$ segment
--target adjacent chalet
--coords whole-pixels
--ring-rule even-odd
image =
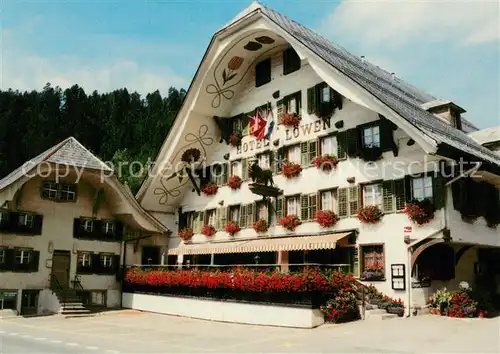
[[[159,222],[143,210],[130,191],[117,180],[111,169],[71,137],[65,140],[24,164],[0,181],[0,309],[14,311],[20,315],[66,312],[86,312],[91,307],[121,307],[121,289],[118,275],[124,256],[129,263],[141,263],[141,254],[153,257],[153,262],[160,263],[160,252],[166,252],[168,230]],[[124,255],[124,243],[133,245],[129,254]],[[142,263],[152,262],[147,259],[142,259]]]
[[[417,307],[424,305],[429,295],[441,286],[456,289],[461,281],[488,286],[499,295],[500,215],[500,156],[473,138],[478,129],[463,117],[464,109],[454,102],[436,98],[342,48],[277,12],[255,2],[214,35],[191,84],[185,101],[158,155],[155,167],[143,184],[136,197],[141,205],[171,230],[166,263],[173,265],[278,265],[282,271],[289,271],[307,264],[318,264],[353,273],[363,284],[373,284],[382,292]]]

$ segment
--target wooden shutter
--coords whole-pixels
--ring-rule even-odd
[[[39,260],[40,252],[38,251],[31,251],[30,254],[30,271],[33,272],[38,272],[39,268]]]
[[[252,117],[254,112],[247,112],[249,113],[244,113],[241,117],[241,124],[242,128],[241,132],[242,136],[245,136],[249,134],[249,129],[248,129],[250,117],[251,115]]]
[[[81,222],[79,218],[75,218],[74,220],[73,227],[73,237],[76,238],[80,238],[81,236],[80,232],[81,230]]]
[[[309,165],[311,165],[312,167],[314,159],[318,156],[318,140],[312,140],[310,141],[309,142]]]
[[[301,155],[301,164],[303,168],[306,168],[309,164],[309,146],[308,142],[302,142],[300,143]]]
[[[247,227],[250,227],[255,223],[256,219],[255,217],[256,213],[255,203],[251,203],[246,206],[246,213],[247,211],[246,218],[246,223]]]
[[[408,175],[404,177],[404,181],[405,197],[407,203],[409,203],[411,202],[413,198],[412,185],[412,177],[411,177]]]
[[[405,180],[403,179],[393,180],[394,184],[394,192],[395,206],[395,210],[398,211],[403,210],[405,207],[406,200],[405,187]]]
[[[360,200],[361,195],[359,186],[358,186],[349,187],[348,199],[349,201],[349,209],[348,211],[350,216],[355,216],[360,206],[361,205]]]
[[[14,269],[15,263],[15,254],[14,249],[3,248],[5,257],[5,259],[4,263],[0,263],[0,271],[6,271]]]
[[[311,114],[316,114],[318,103],[318,94],[317,86],[314,86],[307,89],[307,97],[308,103],[307,101],[308,113]]]
[[[309,196],[307,195],[302,195],[300,196],[301,208],[301,212],[300,217],[301,215],[301,220],[305,221],[309,220]]]
[[[268,152],[269,156],[269,165],[270,169],[274,175],[276,172],[276,166],[275,155],[274,151],[270,151]]]
[[[432,182],[433,196],[433,202],[435,209],[440,209],[444,207],[445,207],[446,202],[445,197],[446,199],[446,190],[445,181],[443,177],[440,172],[437,172],[437,175],[433,178]]]
[[[279,224],[279,220],[284,216],[284,198],[281,196],[276,198],[276,209],[275,207],[276,215],[276,222],[277,226]]]
[[[244,181],[248,180],[249,176],[248,170],[248,166],[247,163],[248,159],[245,158],[241,160],[241,167],[242,175],[241,177],[243,181]]]
[[[19,224],[19,217],[20,213],[16,212],[10,212],[9,218],[9,222],[10,226],[9,231],[13,232],[14,233],[22,229],[20,227]]]
[[[125,228],[125,224],[119,221],[116,221],[114,225],[115,229],[114,234],[114,239],[118,241],[119,241],[123,240]]]
[[[349,215],[348,210],[348,188],[339,188],[338,191],[338,209],[339,217],[346,217]]]
[[[101,265],[100,259],[100,255],[98,254],[91,254],[91,265],[92,273],[94,273],[98,274],[102,273],[103,268]]]
[[[283,165],[283,161],[285,156],[285,152],[283,147],[279,147],[281,148],[278,148],[277,153],[275,164],[275,169],[277,174],[281,173]]]
[[[227,223],[228,218],[228,214],[229,208],[227,207],[222,207],[224,208],[219,208],[221,209],[220,216],[220,230],[224,230]]]
[[[103,228],[102,230],[103,226],[102,220],[93,220],[93,226],[92,233],[91,237],[99,239],[104,237]]]
[[[318,199],[318,194],[316,193],[309,195],[309,219],[311,220],[315,219],[317,209]]]
[[[382,184],[382,189],[383,209],[384,213],[390,213],[394,212],[394,181],[390,180],[391,181],[383,181]]]
[[[237,221],[233,221],[236,222],[240,227],[241,228],[246,228],[247,226],[247,205],[240,205],[239,208],[239,222]]]
[[[359,137],[359,132],[357,128],[353,128],[346,131],[346,142],[347,152],[348,156],[353,157],[357,157],[359,148],[360,144]]]
[[[393,149],[394,145],[393,136],[393,132],[391,122],[384,118],[380,120],[379,130],[380,128],[380,146],[383,152],[388,151],[389,151]]]
[[[452,184],[452,189],[453,205],[455,210],[461,211],[464,206],[466,202],[466,184],[463,178],[456,181]]]
[[[277,114],[278,124],[283,114],[285,109],[284,100],[282,99],[280,100],[278,100],[276,106],[277,104]]]
[[[255,77],[255,87],[259,87],[271,81],[271,58],[268,58],[263,60],[256,64],[255,69],[256,76]]]
[[[35,214],[33,217],[33,234],[36,235],[40,235],[42,234],[43,222],[43,215]]]
[[[223,165],[222,163],[222,185],[226,184],[228,181],[228,173],[229,165],[228,163],[224,163]]]
[[[337,133],[337,146],[338,152],[337,150],[338,157],[339,159],[346,158],[347,156],[347,136],[346,131],[342,131]]]
[[[120,268],[120,255],[113,255],[112,268],[112,274],[119,274]]]

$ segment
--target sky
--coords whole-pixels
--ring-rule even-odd
[[[159,89],[164,95],[171,86],[187,89],[213,34],[252,2],[246,1],[200,0],[196,1],[122,0],[46,0],[40,1],[0,0],[0,39],[1,89],[40,90],[47,82],[65,88],[76,83],[89,92],[94,90],[107,91],[124,87],[143,94]],[[500,9],[497,0],[452,1],[420,0],[391,1],[265,0],[262,3],[307,26],[358,56],[364,55],[371,62],[437,97],[451,100],[468,111],[465,116],[480,128],[500,125]]]

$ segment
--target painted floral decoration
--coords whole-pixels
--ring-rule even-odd
[[[328,210],[324,211],[320,210],[322,211],[317,211],[315,216],[317,223],[321,225],[323,227],[331,227],[335,225],[338,221],[339,219],[337,215],[333,212]]]
[[[228,233],[232,236],[233,236],[241,230],[241,228],[235,223],[231,221],[230,221],[226,224],[225,229],[225,231]]]
[[[417,201],[415,200],[405,205],[404,213],[408,216],[409,220],[419,225],[425,224],[431,221],[434,217],[434,207],[432,203],[429,199],[425,199],[422,201]]]
[[[369,224],[374,224],[381,220],[384,214],[380,208],[378,206],[374,205],[369,205],[358,210],[357,217],[362,223]]]
[[[240,189],[242,183],[242,179],[238,176],[231,176],[228,181],[227,184],[232,190],[235,190]]]
[[[269,226],[266,220],[260,219],[259,218],[252,226],[252,228],[257,232],[267,232]]]
[[[285,126],[294,127],[298,127],[301,121],[301,116],[294,114],[285,113],[281,116],[280,120],[280,124]]]
[[[231,146],[236,147],[240,145],[242,140],[242,135],[241,133],[233,132],[230,137],[229,140],[229,142]]]
[[[378,264],[372,266],[366,267],[364,271],[361,276],[362,280],[368,281],[381,280],[384,278],[384,270],[382,266]]]
[[[314,158],[313,163],[315,167],[323,171],[331,171],[332,169],[336,169],[337,165],[339,161],[337,157],[333,155],[328,154],[324,154],[324,155]]]
[[[298,226],[302,224],[301,220],[299,219],[297,215],[287,215],[289,216],[282,217],[280,220],[280,225],[284,228],[290,231],[294,231]]]
[[[209,183],[201,187],[201,191],[207,196],[211,196],[216,194],[218,190],[218,186],[216,184],[212,183]]]
[[[202,227],[201,232],[202,234],[208,237],[212,237],[216,232],[216,228],[215,230],[214,226],[207,224],[206,224]]]
[[[291,179],[299,176],[302,170],[302,167],[297,163],[286,161],[283,165],[282,172],[283,170],[283,174],[287,179]]]
[[[181,239],[186,242],[191,240],[194,234],[192,228],[187,227],[180,230],[179,230],[178,234]]]
[[[190,148],[185,151],[184,152],[181,156],[181,161],[188,163],[192,163],[197,161],[200,159],[201,155],[201,153],[199,149],[194,148]]]
[[[233,56],[228,63],[227,68],[229,70],[224,69],[222,74],[223,84],[224,85],[229,81],[236,77],[237,73],[235,73],[241,66],[244,60],[244,59],[238,56]]]

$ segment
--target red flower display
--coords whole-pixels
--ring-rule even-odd
[[[231,176],[228,181],[227,184],[232,190],[235,190],[240,189],[242,182],[241,178],[238,176]]]
[[[419,225],[425,224],[431,221],[434,217],[434,208],[432,204],[429,200],[424,200],[422,201],[413,201],[405,206],[404,212],[408,217],[411,221]]]
[[[212,225],[206,224],[202,227],[201,232],[202,234],[208,237],[212,237],[216,232],[216,230]]]
[[[192,228],[187,227],[180,230],[179,230],[178,234],[180,238],[184,241],[188,241],[191,240],[194,234]]]
[[[290,231],[294,231],[298,226],[302,224],[301,220],[299,219],[297,215],[287,215],[289,216],[282,217],[280,220],[280,225],[286,229]]]
[[[333,155],[327,154],[320,156],[314,158],[313,163],[315,167],[321,170],[326,171],[331,171],[331,170],[336,168],[339,161],[337,157]]]
[[[201,191],[207,196],[211,196],[216,194],[218,190],[218,186],[217,185],[213,183],[209,183],[202,187],[201,186]]]
[[[284,162],[282,170],[284,175],[287,179],[291,179],[299,176],[302,170],[302,168],[300,164],[287,161],[285,162]]]
[[[251,227],[257,232],[265,232],[267,231],[269,226],[268,225],[267,221],[262,219],[260,219]]]
[[[362,208],[358,211],[357,217],[362,223],[369,224],[374,224],[381,220],[384,214],[383,213],[378,206],[374,205],[370,205]]]
[[[235,236],[233,235],[237,233],[242,229],[237,224],[231,221],[229,221],[226,225],[224,230],[232,236]]]
[[[285,113],[281,116],[279,124],[292,127],[298,127],[301,121],[301,116],[294,114]]]
[[[242,134],[234,132],[233,132],[229,138],[229,142],[231,146],[236,147],[240,145],[242,140]]]
[[[339,219],[337,215],[333,212],[328,210],[324,211],[317,211],[315,216],[317,223],[321,225],[323,227],[331,227],[335,225],[338,221]]]

